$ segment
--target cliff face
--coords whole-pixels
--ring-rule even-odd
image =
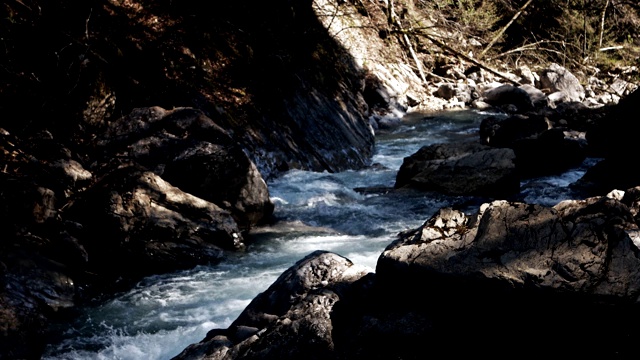
[[[6,51],[0,54],[1,75],[6,86],[0,89],[0,110],[3,114],[0,126],[15,135],[32,133],[45,128],[55,137],[75,139],[75,145],[86,145],[93,133],[100,133],[107,122],[127,115],[133,108],[149,106],[198,108],[226,130],[243,146],[265,177],[290,168],[337,171],[366,165],[373,148],[373,134],[364,118],[367,108],[362,96],[364,83],[361,71],[342,47],[327,32],[312,9],[311,2],[282,1],[271,4],[251,0],[219,4],[212,8],[196,2],[124,1],[115,0],[106,2],[84,1],[20,1],[3,4],[3,40]]]

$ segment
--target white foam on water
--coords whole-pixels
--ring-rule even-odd
[[[111,360],[115,359],[124,360],[164,360],[174,357],[191,344],[202,340],[209,330],[220,327],[227,327],[230,323],[222,323],[204,322],[194,326],[177,328],[171,331],[164,330],[153,333],[140,332],[133,334],[128,334],[126,330],[120,329],[105,329],[105,334],[100,338],[94,338],[86,340],[87,342],[104,343],[104,347],[96,351],[73,349],[72,345],[65,351],[54,356],[45,356],[42,360]]]
[[[67,331],[62,342],[55,347],[50,348],[44,358],[49,360],[110,359],[140,360],[145,359],[169,359],[192,343],[199,342],[212,328],[226,328],[246,307],[252,299],[271,284],[283,270],[282,267],[267,271],[236,264],[225,264],[226,271],[204,267],[191,271],[147,278],[126,294],[97,308],[91,309],[86,318]]]
[[[233,254],[220,265],[209,267],[199,267],[193,270],[146,278],[129,292],[101,306],[87,310],[85,315],[65,331],[60,342],[49,347],[46,360],[120,359],[125,360],[166,360],[176,355],[189,345],[201,341],[210,329],[228,327],[256,295],[265,290],[287,269],[309,253],[318,250],[331,251],[349,259],[355,264],[374,271],[379,255],[395,238],[398,232],[419,226],[433,213],[450,202],[451,198],[429,194],[363,195],[355,191],[356,187],[379,186],[393,186],[396,173],[405,157],[415,153],[421,146],[472,136],[480,118],[468,118],[469,114],[460,113],[447,120],[431,119],[412,122],[413,134],[404,126],[395,133],[387,134],[378,141],[373,161],[380,163],[382,167],[333,174],[292,170],[269,183],[270,194],[282,226],[273,226],[256,235],[245,253]],[[567,174],[566,177],[553,177],[546,180],[558,186],[565,186],[578,174]]]
[[[521,182],[522,201],[529,203],[534,203],[546,206],[553,206],[563,200],[572,199],[578,199],[578,195],[571,189],[570,185],[576,182],[585,174],[589,167],[593,166],[602,159],[596,158],[586,158],[580,166],[557,175],[541,177]]]

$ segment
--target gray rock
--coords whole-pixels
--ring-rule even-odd
[[[387,279],[407,276],[404,271],[433,272],[443,275],[476,277],[479,281],[494,280],[511,289],[522,288],[579,293],[592,298],[603,296],[614,302],[619,301],[637,302],[640,291],[640,259],[636,255],[638,248],[635,242],[637,228],[628,207],[616,200],[604,197],[584,200],[566,200],[553,207],[498,201],[483,205],[477,214],[467,216],[457,211],[443,209],[417,230],[406,234],[387,248],[381,256],[376,272]]]
[[[505,148],[495,148],[475,142],[463,142],[448,144],[437,144],[424,147],[414,154],[404,159],[396,177],[395,188],[410,187],[422,190],[435,191],[456,195],[474,195],[498,197],[513,195],[519,191],[519,181],[516,174],[514,161],[515,157],[513,150]]]
[[[563,96],[555,95],[550,97],[555,103],[563,101],[572,102],[581,102],[585,97],[585,91],[577,77],[561,66],[553,62],[549,67],[543,70],[540,75],[540,88],[548,94],[552,94],[557,92],[561,92]]]
[[[534,104],[528,92],[518,87],[510,85],[502,85],[485,91],[482,95],[482,100],[494,106],[501,106],[514,105],[517,109],[518,112],[525,112],[534,109]]]
[[[446,100],[449,100],[456,96],[456,92],[455,88],[452,84],[446,83],[439,86],[436,92],[436,96],[440,97]]]

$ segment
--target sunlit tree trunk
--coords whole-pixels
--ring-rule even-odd
[[[605,4],[602,11],[600,27],[599,44],[599,48],[602,48],[603,36],[605,22],[606,12],[607,8],[609,4],[609,0],[606,0]]]

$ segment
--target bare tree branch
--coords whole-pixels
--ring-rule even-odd
[[[516,86],[520,86],[521,84],[490,68],[476,60],[467,56],[445,44],[436,39],[432,36],[426,33],[422,33],[423,36],[436,45],[441,48],[463,59],[464,60],[474,64],[483,69],[499,77]]]
[[[402,28],[402,24],[398,20],[394,10],[393,4],[393,0],[388,0],[388,6],[387,13],[389,25],[393,28],[397,28],[399,33],[401,34],[411,56],[415,63],[417,68],[423,84],[427,84],[427,81],[423,70],[421,61],[418,58],[413,48],[413,46],[408,36],[406,31]]]
[[[486,53],[495,43],[504,33],[519,16],[524,10],[533,0],[528,0],[516,13],[508,23],[504,26],[479,55],[478,58],[481,59]]]

